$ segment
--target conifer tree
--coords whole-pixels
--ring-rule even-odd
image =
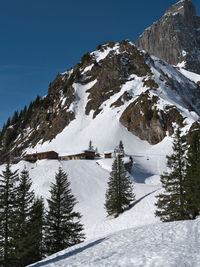
[[[13,262],[15,257],[14,244],[14,238],[16,219],[15,221],[16,209],[16,184],[18,177],[17,171],[11,172],[11,168],[8,162],[5,169],[0,176],[0,266],[14,266]]]
[[[123,157],[124,155],[124,146],[122,140],[120,140],[119,147],[119,152]]]
[[[116,217],[120,214],[127,208],[130,206],[131,202],[135,200],[135,196],[133,192],[133,185],[129,177],[130,176],[127,176],[123,161],[120,155],[118,155],[114,161],[112,167],[112,169],[108,183],[108,188],[106,192],[106,198],[105,207],[107,211],[108,215],[113,215]]]
[[[181,137],[181,132],[179,127],[175,133],[175,136],[173,144],[173,153],[171,156],[167,156],[168,162],[167,160],[167,165],[170,170],[170,173],[165,173],[161,177],[162,186],[165,191],[157,196],[158,200],[156,204],[157,208],[155,215],[159,217],[163,222],[170,221],[183,220],[188,218],[186,210],[185,191],[186,166],[187,163],[185,155],[187,149],[187,145],[184,137]]]
[[[31,249],[32,241],[29,236],[30,232],[30,220],[30,216],[32,208],[34,201],[34,193],[31,189],[31,187],[32,183],[28,172],[26,168],[24,168],[21,173],[19,180],[19,184],[17,188],[16,205],[17,205],[16,214],[16,227],[15,248],[15,252],[17,260],[19,266],[26,266],[29,262],[29,250]]]
[[[30,244],[29,249],[27,255],[28,263],[26,264],[30,264],[41,260],[43,256],[44,252],[44,242],[43,238],[44,232],[43,234],[44,226],[44,218],[45,214],[44,207],[44,202],[43,198],[36,198],[33,205],[30,213],[29,228],[29,236],[28,240]]]
[[[55,183],[52,183],[50,191],[51,197],[48,201],[49,209],[46,216],[45,242],[45,247],[48,251],[47,250],[47,254],[51,254],[71,246],[79,243],[83,241],[84,236],[82,232],[83,228],[79,221],[81,217],[79,213],[74,211],[74,207],[76,203],[77,203],[75,197],[71,194],[70,183],[67,175],[60,167],[55,177]]]
[[[185,183],[186,197],[187,211],[189,218],[194,219],[200,214],[200,129],[199,129],[193,133],[190,142],[190,144],[187,155],[187,159],[188,163],[187,168],[187,173]]]
[[[94,149],[92,142],[92,140],[90,140],[89,143],[88,150],[93,151]]]

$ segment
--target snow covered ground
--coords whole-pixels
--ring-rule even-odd
[[[150,267],[200,267],[200,219],[193,221],[182,221],[178,222],[153,224],[148,226],[138,227],[122,231],[97,239],[88,241],[57,253],[45,259],[44,261],[31,265],[33,267],[47,266],[50,267],[85,266],[83,267],[91,266],[95,267],[102,266]]]
[[[163,224],[154,216],[156,196],[159,192],[161,187],[159,177],[166,169],[166,155],[172,151],[171,147],[172,139],[167,136],[159,145],[152,146],[132,135],[132,138],[127,140],[125,148],[134,159],[134,165],[132,173],[132,178],[136,195],[136,199],[131,208],[117,218],[108,218],[104,207],[107,184],[112,163],[112,159],[90,160],[74,160],[68,161],[46,160],[38,161],[34,164],[22,161],[11,168],[22,170],[25,165],[28,169],[33,182],[33,188],[37,195],[41,195],[45,198],[49,197],[49,191],[50,185],[54,180],[56,171],[60,165],[68,173],[71,184],[72,191],[78,201],[76,208],[82,215],[81,221],[84,225],[84,231],[86,235],[85,242],[76,246],[60,252],[47,258],[41,263],[37,263],[33,266],[37,267],[42,266],[115,266],[131,266],[136,267],[163,266],[181,266],[200,266],[199,250],[200,246],[200,223],[198,220],[191,222],[183,222],[168,224]],[[0,166],[0,173],[4,168],[4,166]]]
[[[136,226],[149,224],[158,221],[158,218],[155,218],[154,211],[155,193],[160,189],[159,178],[160,170],[156,167],[160,165],[155,162],[159,159],[152,156],[147,160],[146,156],[138,156],[135,160],[133,171],[134,190],[136,195],[136,201],[131,209],[127,211],[122,215],[115,219],[107,217],[106,211],[104,207],[105,200],[105,196],[109,174],[113,160],[112,159],[95,161],[91,160],[74,160],[68,161],[46,160],[38,161],[34,164],[22,161],[11,168],[22,170],[25,165],[28,170],[33,181],[33,188],[37,196],[43,196],[45,199],[49,197],[49,191],[51,182],[54,182],[55,174],[59,166],[62,166],[63,170],[68,173],[71,184],[72,191],[78,201],[76,208],[82,215],[82,222],[84,225],[86,237],[88,239],[104,236],[113,232]],[[149,168],[144,166],[147,162],[149,164]],[[145,184],[145,179],[148,177],[147,184]],[[0,172],[4,167],[0,166]],[[102,167],[101,162],[105,162]],[[152,179],[151,184],[148,179]]]

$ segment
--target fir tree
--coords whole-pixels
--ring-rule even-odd
[[[119,148],[119,152],[123,157],[124,155],[124,146],[122,141],[120,139]]]
[[[79,243],[83,241],[84,236],[82,232],[83,228],[79,221],[81,217],[79,213],[74,211],[74,207],[77,202],[74,196],[72,195],[70,187],[70,183],[68,179],[67,175],[60,167],[55,177],[55,183],[52,183],[50,191],[51,197],[48,201],[49,209],[47,213],[46,220],[45,242],[45,246],[48,250],[47,254],[51,254],[61,250]]]
[[[131,202],[135,200],[135,196],[133,192],[133,185],[129,177],[130,176],[127,176],[123,161],[120,155],[118,155],[114,162],[112,166],[112,169],[108,183],[108,188],[106,194],[106,200],[105,207],[107,211],[108,215],[113,215],[116,217],[121,213],[127,208],[129,207]]]
[[[29,262],[29,251],[32,244],[31,243],[29,239],[30,230],[30,223],[29,225],[31,211],[34,201],[34,193],[31,189],[31,187],[32,183],[28,172],[26,168],[24,168],[21,173],[19,180],[19,184],[17,188],[17,192],[16,203],[17,207],[16,214],[16,221],[17,219],[16,227],[15,248],[15,253],[17,258],[18,266],[25,266],[30,263]]]
[[[93,151],[94,149],[91,139],[89,142],[88,150]]]
[[[16,221],[15,215],[16,205],[16,184],[18,177],[17,171],[13,172],[11,170],[9,162],[5,169],[0,176],[0,266],[14,266],[13,262],[15,257],[14,246],[14,237]]]
[[[43,198],[37,198],[35,200],[30,213],[29,228],[29,236],[28,240],[30,244],[29,246],[29,250],[27,251],[27,255],[28,263],[26,264],[30,264],[41,260],[43,256],[44,252],[43,236],[44,224],[44,218],[45,214],[44,209],[44,202]]]
[[[199,215],[200,211],[200,129],[197,130],[199,131],[195,131],[192,135],[190,142],[190,144],[187,155],[188,164],[187,167],[187,173],[185,183],[186,197],[187,211],[189,218],[194,219]]]
[[[157,208],[155,215],[159,217],[163,222],[168,221],[172,221],[188,219],[186,211],[185,190],[184,186],[186,175],[186,164],[187,164],[186,160],[185,153],[187,149],[187,145],[184,138],[181,136],[181,132],[179,128],[175,134],[175,138],[173,144],[173,153],[171,156],[167,156],[168,162],[167,160],[167,165],[170,170],[170,173],[165,173],[161,177],[162,186],[165,191],[157,196],[158,200],[156,204]]]

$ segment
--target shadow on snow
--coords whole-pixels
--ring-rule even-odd
[[[74,256],[84,251],[85,250],[90,248],[96,245],[97,245],[105,240],[107,238],[102,238],[100,239],[99,239],[83,247],[75,249],[75,250],[69,252],[64,254],[48,260],[31,265],[33,267],[37,267],[44,266],[48,264],[55,263],[62,260],[66,259],[72,256]]]

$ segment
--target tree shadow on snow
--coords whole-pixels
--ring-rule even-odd
[[[157,191],[161,190],[159,189],[157,189],[143,196],[134,202],[127,208],[124,210],[126,211],[131,209],[141,201],[148,196],[156,192]]]
[[[102,238],[100,239],[99,239],[87,245],[80,248],[78,248],[74,250],[64,254],[48,260],[31,265],[31,267],[39,267],[44,266],[48,264],[55,263],[62,260],[66,259],[72,256],[74,256],[84,251],[85,250],[90,248],[94,246],[99,244],[105,240],[107,238]]]

